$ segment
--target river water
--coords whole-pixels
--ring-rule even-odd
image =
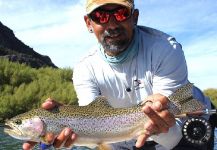
[[[22,141],[17,140],[9,136],[4,134],[3,132],[3,128],[0,127],[0,150],[22,150]],[[216,127],[215,134],[215,146],[214,150],[217,150],[217,129]],[[88,150],[87,148],[83,147],[76,147],[72,148],[72,150]],[[36,147],[35,150],[36,148],[36,150],[40,148]],[[64,150],[63,148],[62,150]]]
[[[22,150],[22,145],[23,141],[18,140],[11,137],[5,134],[4,135],[3,128],[0,127],[0,150]],[[74,147],[70,150],[90,150],[90,149],[83,147]],[[39,150],[38,146],[36,146],[34,150]],[[67,150],[65,149],[60,149],[63,150]]]

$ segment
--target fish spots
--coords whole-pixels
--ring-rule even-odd
[[[200,101],[193,98],[193,84],[191,83],[189,83],[185,85],[178,89],[172,94],[167,98],[170,100],[169,107],[169,111],[173,113],[174,114],[178,114],[182,113],[195,111],[198,110],[203,109],[204,106],[203,105]]]

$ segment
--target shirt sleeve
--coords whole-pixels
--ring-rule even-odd
[[[178,120],[174,126],[170,128],[168,133],[162,133],[158,135],[155,135],[151,136],[151,140],[152,139],[156,142],[161,145],[168,150],[174,148],[179,142],[182,138],[182,128],[180,124],[181,124]]]
[[[153,62],[152,68],[153,80],[153,93],[160,93],[166,96],[168,96],[178,88],[188,83],[188,72],[185,58],[184,53],[180,44],[176,42],[174,38],[168,38],[168,41],[161,41],[156,43],[153,48],[153,52],[152,56]]]
[[[81,62],[81,63],[76,66],[75,67],[73,70],[73,84],[77,95],[79,106],[83,106],[87,105],[93,101],[96,97],[100,95],[99,89],[95,82],[92,74],[90,70],[86,64]]]

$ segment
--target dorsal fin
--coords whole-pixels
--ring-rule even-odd
[[[96,97],[94,101],[89,104],[88,106],[95,107],[111,107],[111,106],[108,101],[106,97],[102,96],[97,96],[99,97]]]

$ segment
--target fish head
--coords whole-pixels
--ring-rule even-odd
[[[33,117],[26,117],[18,116],[16,117],[9,119],[11,120],[6,120],[4,127],[4,132],[9,135],[17,139],[21,140],[25,140],[37,142],[40,142],[40,137],[43,136],[44,128],[44,124],[42,120],[38,117],[37,116]]]

